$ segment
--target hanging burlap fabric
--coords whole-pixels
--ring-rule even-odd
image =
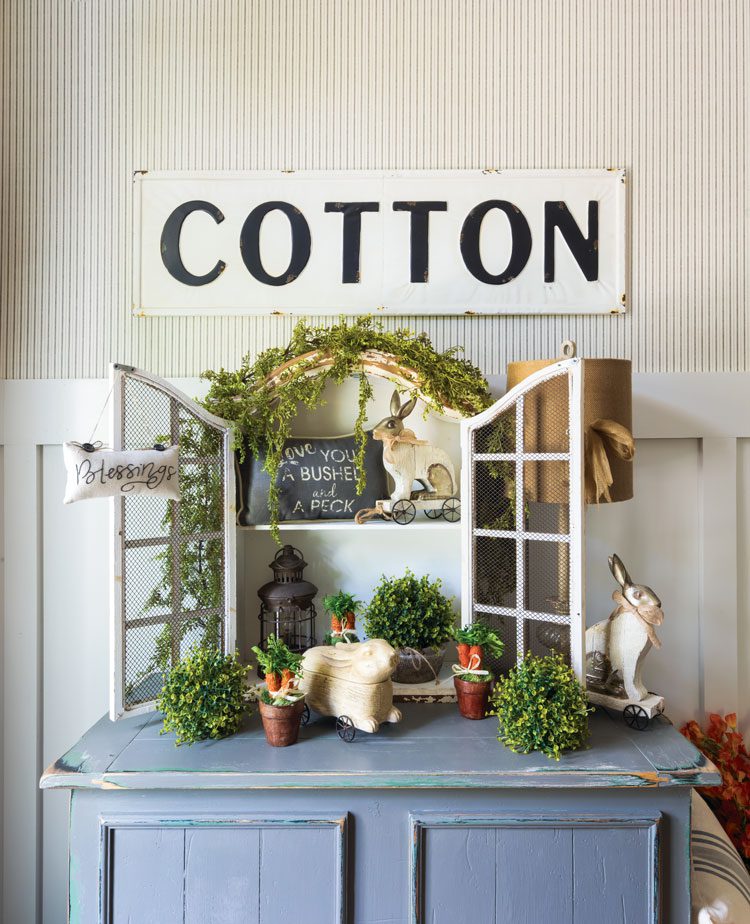
[[[614,502],[627,500],[633,497],[633,460],[631,363],[628,359],[584,359],[584,401],[583,416],[585,464],[585,503]],[[524,452],[568,452],[567,437],[568,401],[567,377],[561,376],[544,382],[525,396],[524,431]],[[564,503],[568,495],[569,478],[567,462],[526,462],[524,472],[527,499],[549,503]],[[559,360],[533,360],[509,363],[507,369],[507,389],[511,389],[530,375]]]

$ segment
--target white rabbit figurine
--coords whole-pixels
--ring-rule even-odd
[[[365,642],[313,647],[305,652],[302,662],[302,675],[299,686],[306,695],[306,703],[318,714],[330,716],[348,716],[355,728],[368,732],[376,732],[383,722],[398,723],[402,717],[400,710],[393,706],[393,688],[391,676],[397,662],[397,656],[390,644],[381,639],[372,639]]]
[[[397,389],[392,395],[390,407],[391,413],[373,428],[373,438],[384,442],[383,465],[396,483],[390,498],[393,502],[436,495],[448,498],[456,493],[456,478],[453,464],[445,451],[415,437],[413,431],[404,428],[403,420],[414,410],[417,398],[413,397],[401,405],[399,394]],[[420,482],[425,490],[411,494],[414,481]]]
[[[618,606],[610,616],[587,629],[586,634],[587,679],[590,689],[601,691],[638,703],[644,701],[649,694],[641,679],[642,664],[651,647],[662,647],[653,627],[663,624],[663,615],[660,599],[651,588],[633,582],[619,557],[614,553],[609,559],[610,571],[621,586],[621,591],[615,591],[612,595]]]

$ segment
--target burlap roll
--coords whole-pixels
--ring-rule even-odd
[[[584,434],[596,441],[596,425],[613,420],[632,434],[632,368],[629,359],[584,359]],[[568,396],[567,377],[563,376],[551,380],[525,396],[524,452],[564,452],[568,450],[566,429]],[[568,493],[567,465],[557,463],[540,462],[525,464],[526,495],[529,499],[550,503],[564,503]],[[612,443],[606,437],[602,440],[612,476],[609,498],[611,502],[627,500],[633,497],[633,459],[623,459],[615,450]],[[507,369],[507,385],[508,391],[529,376],[558,360],[535,360],[509,363]],[[593,501],[594,474],[589,456],[586,474],[588,501]],[[606,496],[600,496],[599,500],[606,501]]]

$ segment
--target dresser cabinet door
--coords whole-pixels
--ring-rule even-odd
[[[658,921],[658,883],[659,861],[658,818],[604,818],[536,817],[516,818],[461,816],[434,816],[428,814],[412,818],[414,851],[412,871],[412,924],[452,924],[463,920],[494,924],[598,924],[612,920],[654,924]]]
[[[346,818],[314,818],[242,820],[151,821],[147,819],[105,818],[102,827],[102,895],[100,920],[108,924],[265,924],[307,920],[311,907],[316,909],[316,921],[339,924],[345,920],[345,857]]]

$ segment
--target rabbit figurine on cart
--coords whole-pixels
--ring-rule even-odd
[[[305,694],[306,702],[312,710],[322,715],[334,716],[337,720],[337,731],[342,740],[349,742],[354,738],[357,729],[370,733],[376,733],[382,723],[398,723],[402,717],[400,710],[393,705],[393,687],[391,676],[397,661],[396,653],[389,643],[381,639],[372,639],[362,643],[317,646],[307,650],[303,656],[300,688]]]
[[[611,595],[618,605],[610,616],[587,629],[585,638],[586,646],[588,696],[591,702],[622,712],[625,720],[632,727],[643,730],[655,714],[660,714],[664,708],[664,697],[649,693],[642,681],[641,672],[644,659],[652,647],[661,648],[661,643],[653,628],[662,624],[663,616],[660,599],[651,588],[633,582],[620,558],[614,553],[609,559],[610,570],[621,587]]]
[[[381,420],[373,429],[373,438],[384,443],[383,462],[395,485],[389,500],[377,501],[377,507],[358,516],[359,523],[373,515],[390,516],[396,523],[403,524],[412,522],[419,508],[429,517],[435,519],[441,516],[452,523],[460,518],[460,503],[457,496],[457,481],[453,463],[446,452],[424,440],[417,439],[413,431],[404,427],[404,419],[410,415],[416,406],[417,397],[413,397],[401,404],[399,392],[395,389],[390,402],[390,415]],[[414,481],[422,485],[422,490],[413,491]]]

